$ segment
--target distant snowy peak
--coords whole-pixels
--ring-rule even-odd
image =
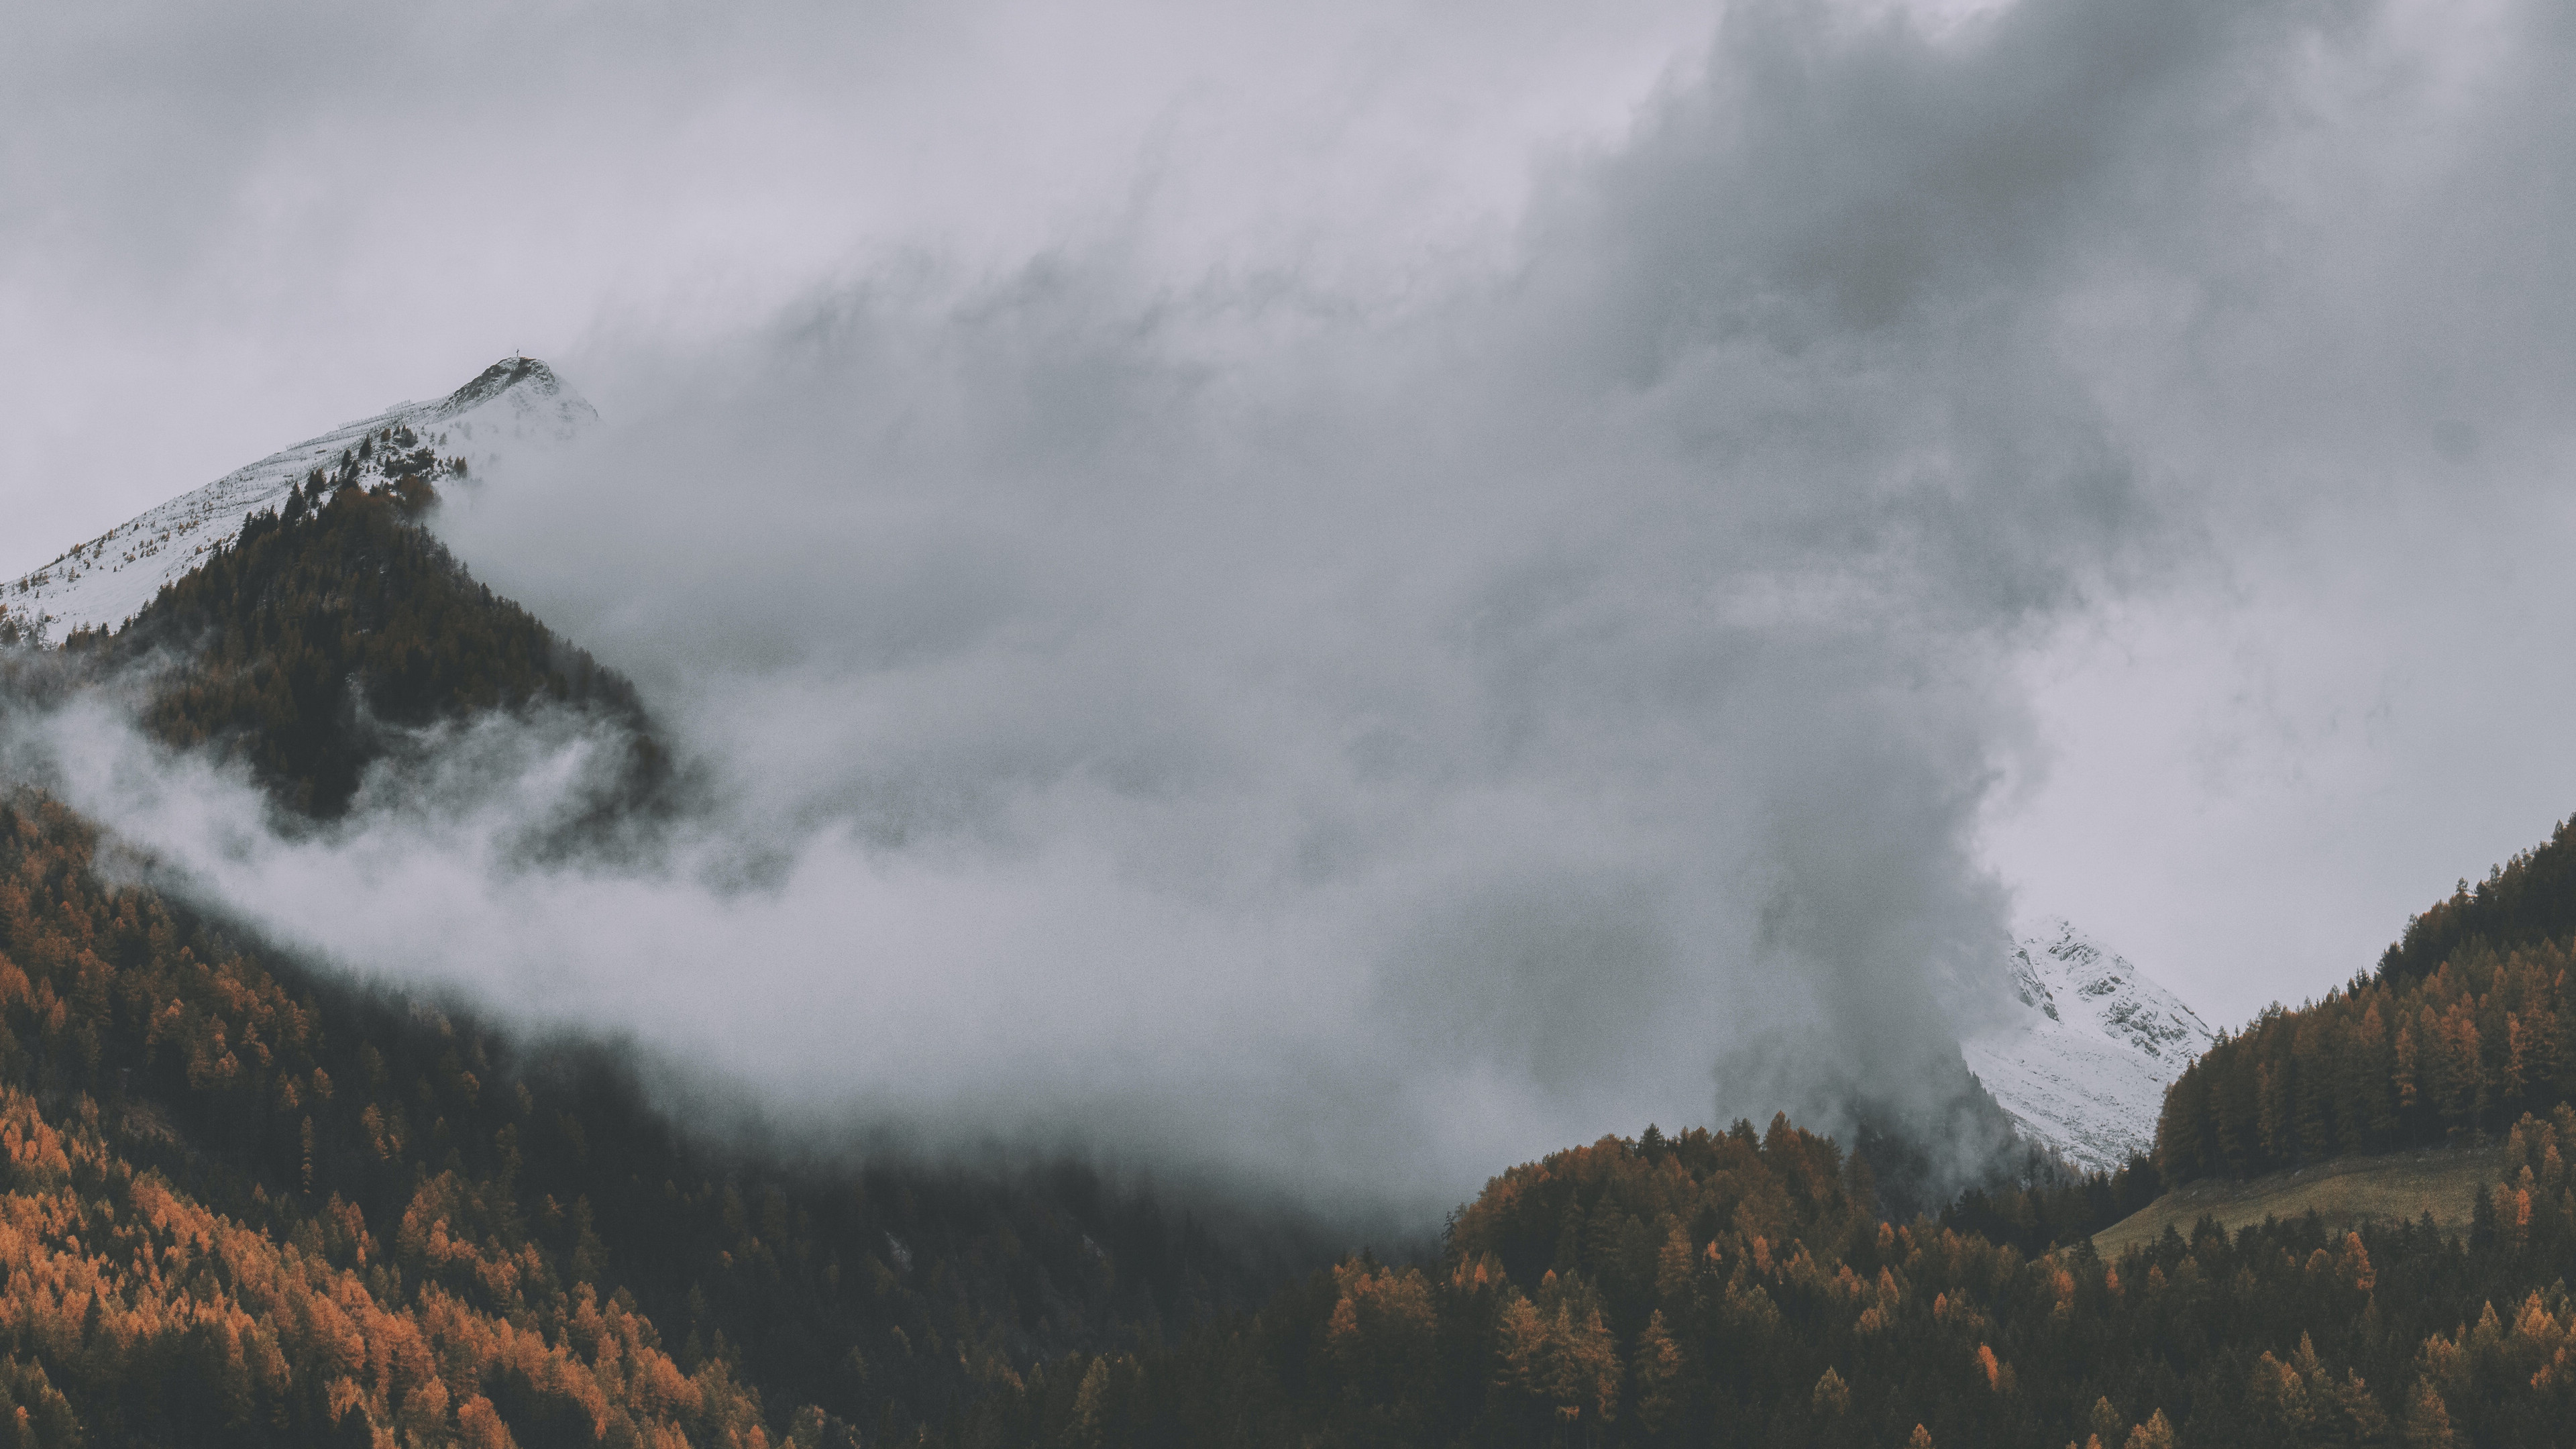
[[[2048,921],[2042,932],[2023,938],[2012,957],[2018,980],[2044,995],[2043,1013],[2053,1019],[2081,1022],[2114,1041],[2126,1043],[2143,1057],[2170,1064],[2174,1074],[2213,1043],[2214,1033],[2187,1004],[2093,937],[2061,918]]]
[[[435,401],[405,403],[295,445],[144,513],[0,589],[0,609],[20,627],[57,641],[75,629],[119,626],[149,603],[166,584],[184,576],[233,539],[251,514],[281,505],[289,489],[316,470],[372,481],[435,462],[462,462],[470,479],[513,454],[567,443],[597,422],[597,412],[540,360],[515,356],[495,363],[451,394]],[[400,452],[376,445],[394,433],[410,438]]]
[[[2050,1145],[2081,1166],[2108,1169],[2152,1145],[2166,1087],[2214,1040],[2212,1031],[2188,1005],[2108,947],[2063,919],[2052,919],[2016,942],[2005,963],[2008,984],[2020,1008],[2011,1019],[1961,1044],[1969,1065],[2027,1136]]]

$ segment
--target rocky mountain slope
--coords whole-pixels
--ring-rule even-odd
[[[1961,1044],[1968,1064],[2026,1137],[2047,1144],[2081,1167],[2108,1170],[2153,1145],[2166,1087],[2213,1041],[2213,1032],[2189,1006],[2104,944],[2062,919],[2052,919],[2016,943],[2006,965],[2017,1007],[2011,1020]]]
[[[278,452],[157,507],[0,588],[0,607],[22,629],[56,641],[78,628],[116,628],[150,603],[165,585],[186,575],[236,537],[250,514],[281,507],[289,490],[316,473],[371,485],[433,470],[470,476],[516,450],[570,439],[597,420],[596,411],[540,360],[515,356],[495,363],[455,392],[435,401],[404,403]]]

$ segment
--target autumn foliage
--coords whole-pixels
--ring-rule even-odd
[[[529,1052],[453,1008],[377,993],[293,966],[138,883],[150,863],[127,858],[103,871],[99,837],[56,803],[24,793],[0,798],[0,1151],[0,1385],[43,1443],[816,1444],[907,1435],[1068,1352],[1134,1344],[1229,1305],[1249,1305],[1279,1277],[1221,1247],[1199,1224],[1073,1165],[1006,1175],[887,1162],[795,1164],[761,1151],[690,1138],[656,1110],[622,1059],[576,1042]]]
[[[1503,1173],[1455,1216],[1436,1265],[1352,1259],[1269,1306],[1158,1355],[1094,1357],[1030,1379],[1016,1402],[980,1407],[952,1435],[957,1444],[1246,1444],[1933,1446],[2130,1449],[2576,1444],[2576,1185],[2567,1160],[2576,1153],[2576,825],[2416,919],[2374,975],[2227,1035],[2170,1089],[2157,1151],[2112,1174],[1976,1192],[1913,1224],[1882,1223],[1866,1169],[1791,1125],[1605,1140]],[[2503,1174],[2482,1191],[2465,1236],[2423,1220],[2330,1226],[2315,1215],[2228,1232],[2211,1220],[2104,1260],[2089,1235],[2152,1200],[2168,1182],[2270,1171],[2352,1154],[2476,1142],[2502,1145]]]
[[[2576,1258],[2576,1199],[2569,1198],[2564,1156],[2576,1145],[2576,1109],[2512,1128],[2508,1167],[2467,1243],[2417,1223],[2334,1231],[2314,1219],[2226,1233],[2211,1223],[2106,1261],[2080,1244],[2034,1255],[1935,1223],[1883,1224],[1834,1144],[1789,1127],[1606,1140],[1503,1173],[1455,1217],[1438,1264],[1348,1260],[1253,1316],[1211,1328],[1160,1354],[1080,1357],[1030,1376],[1020,1394],[970,1411],[950,1442],[1042,1446],[1243,1444],[1874,1446],[1913,1443],[2058,1449],[2377,1444],[2567,1444],[2576,1431],[2576,1308],[2563,1283]]]
[[[2206,1176],[2246,1176],[2346,1155],[2493,1139],[2526,1112],[2545,1114],[2576,1095],[2576,976],[2570,976],[2572,937],[2510,941],[2470,932],[2451,954],[2418,975],[2392,964],[2295,1011],[2275,1006],[2242,1030],[2223,1036],[2169,1091],[2159,1128],[2159,1166],[2174,1184]],[[2444,908],[2450,926],[2473,911],[2477,898],[2463,894]],[[2563,831],[2553,851],[2573,848]]]
[[[355,1210],[334,1197],[284,1240],[207,1208],[118,1156],[97,1124],[98,1104],[82,1098],[69,1122],[51,1122],[27,1092],[0,1088],[0,1151],[7,1155],[0,1204],[0,1343],[39,1390],[40,1442],[269,1442],[339,1436],[359,1443],[511,1445],[511,1423],[576,1426],[589,1441],[643,1445],[767,1445],[760,1404],[718,1360],[684,1376],[622,1294],[603,1304],[587,1283],[567,1293],[543,1278],[470,1301],[427,1281],[405,1291],[398,1268]]]
[[[2415,919],[2373,974],[2224,1036],[2169,1092],[2156,1153],[2112,1174],[1979,1190],[1909,1223],[1890,1222],[1868,1165],[1787,1122],[1602,1140],[1507,1170],[1452,1217],[1437,1257],[1309,1256],[1279,1237],[1266,1255],[1077,1165],[976,1172],[891,1158],[812,1160],[674,1124],[622,1056],[587,1043],[517,1043],[450,1004],[376,991],[312,970],[152,888],[154,871],[36,792],[0,795],[0,1445],[845,1446],[874,1441],[1064,1449],[1135,1445],[1854,1446],[2194,1449],[2288,1445],[2576,1445],[2576,981],[2576,823]],[[438,460],[391,436],[402,467],[312,480],[120,633],[0,659],[12,689],[47,691],[111,676],[145,679],[143,721],[164,743],[239,761],[292,813],[328,818],[401,751],[471,718],[562,709],[624,742],[623,773],[583,829],[651,813],[673,781],[631,688],[468,577],[416,523]],[[2467,1141],[2502,1144],[2505,1164],[2464,1237],[2414,1223],[2272,1222],[2231,1234],[2210,1221],[2104,1260],[2088,1237],[2175,1183]]]

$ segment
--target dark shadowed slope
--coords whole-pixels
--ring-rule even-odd
[[[372,491],[319,479],[293,493],[281,515],[253,514],[237,541],[170,586],[113,638],[77,632],[65,648],[106,666],[151,668],[143,723],[174,748],[203,746],[244,761],[281,806],[307,817],[329,819],[345,811],[367,767],[402,747],[404,733],[482,713],[560,706],[621,738],[625,757],[616,788],[629,806],[654,803],[670,785],[673,772],[631,685],[472,578],[414,517],[434,497],[426,480],[437,466],[427,461]]]

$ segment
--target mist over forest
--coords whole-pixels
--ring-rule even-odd
[[[70,1213],[213,1213],[245,1284],[289,1244],[454,1359],[443,1379],[243,1368],[280,1423],[486,1443],[615,1438],[563,1363],[674,1375],[601,1388],[634,1436],[959,1435],[959,1442],[1187,1442],[1207,1384],[1261,1383],[1261,1429],[1398,1443],[1662,1440],[1758,1423],[1765,1442],[2225,1441],[2279,1374],[2362,1443],[2545,1421],[2471,1344],[2477,1296],[2502,1294],[2522,1395],[2576,1322],[2545,1283],[2567,1132],[2563,756],[2566,508],[2576,25],[2539,0],[1652,4],[1589,19],[1528,7],[755,7],[340,16],[268,0],[227,17],[24,17],[0,64],[0,279],[0,317],[38,342],[0,367],[30,421],[1,445],[0,858],[0,1090]],[[2062,1015],[2008,968],[2041,916],[2095,923],[2221,1033],[2205,1056],[2160,1058],[2124,1161],[2079,1171],[1962,1051]],[[2094,1256],[2094,1237],[2192,1185],[2434,1149],[2484,1154],[2451,1222],[2214,1228]],[[2137,1366],[2172,1343],[2119,1284],[2273,1263],[2309,1296],[2164,1377]],[[28,1348],[0,1392],[138,1442],[196,1409],[94,1418],[118,1374]],[[185,545],[158,594],[71,627],[42,610]],[[2021,1273],[2096,1336],[2089,1361],[1992,1293]],[[2149,977],[2115,953],[2050,966],[2092,997]],[[1898,1362],[1936,1341],[1978,1367],[1935,1391]],[[2423,1299],[2413,1318],[2366,1318],[2378,1264]],[[216,478],[239,517],[145,513]]]
[[[2471,137],[2546,135],[2547,97],[2399,8],[2185,8],[2153,17],[2041,3],[1959,16],[1740,5],[1588,142],[1530,156],[1516,207],[1446,268],[1311,264],[1191,235],[1178,193],[1005,257],[905,244],[714,327],[632,312],[598,320],[566,364],[607,406],[600,435],[456,490],[434,525],[480,575],[634,678],[701,780],[698,805],[646,860],[532,861],[510,846],[579,792],[599,750],[574,721],[481,719],[368,784],[328,831],[275,831],[249,785],[79,712],[36,732],[69,791],[283,935],[357,970],[466,990],[534,1023],[628,1033],[796,1115],[873,1117],[1181,1159],[1438,1205],[1506,1160],[1646,1120],[1717,1123],[1782,1110],[1844,1134],[1869,1116],[1945,1141],[1974,1101],[1954,1046],[2003,1011],[1994,974],[2017,889],[1992,854],[2053,767],[2032,662],[2124,612],[2223,589],[2277,538],[2334,525],[2389,458],[2417,457],[2510,513],[2555,433],[2522,399],[2565,361],[2547,330],[2480,323],[2551,288],[2546,190],[2508,185],[2511,152],[2458,161]],[[2464,193],[2492,204],[2464,269],[2449,244]],[[2448,143],[2360,105],[2404,95]],[[1173,188],[1207,157],[1175,151],[1143,172]],[[2361,334],[2407,336],[2397,353],[2332,345]],[[2469,365],[2509,386],[2425,385]]]

